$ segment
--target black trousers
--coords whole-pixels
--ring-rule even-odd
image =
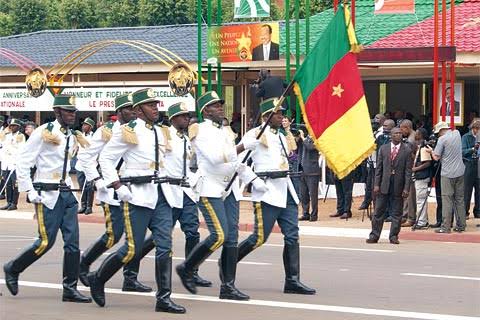
[[[478,167],[478,161],[474,161],[465,161],[464,187],[464,200],[465,204],[466,216],[470,215],[469,214],[472,194],[474,190],[474,207],[473,212],[476,217],[480,214],[479,194],[480,188],[480,180],[477,173]]]
[[[349,175],[340,180],[335,177],[335,185],[337,197],[337,213],[347,213],[351,212],[352,198],[353,185],[354,183],[352,174]]]
[[[310,175],[306,175],[301,177],[300,191],[301,201],[304,216],[309,215],[309,214],[314,217],[318,217],[318,193],[319,179],[319,175]]]
[[[389,239],[397,238],[400,231],[401,219],[402,218],[403,202],[404,200],[401,195],[399,196],[394,195],[393,190],[393,174],[390,178],[390,186],[388,194],[379,193],[376,198],[376,206],[374,215],[372,219],[372,230],[370,234],[370,238],[379,239],[382,231],[385,217],[385,212],[387,208],[388,204],[390,204],[390,208],[391,226],[390,230]]]

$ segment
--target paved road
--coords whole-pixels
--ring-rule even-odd
[[[302,252],[302,278],[305,283],[317,289],[318,293],[314,296],[286,295],[282,293],[283,279],[281,236],[273,233],[267,244],[249,256],[238,268],[237,286],[253,299],[247,302],[235,303],[217,300],[219,281],[215,255],[202,266],[201,275],[214,281],[214,288],[201,288],[198,296],[187,294],[174,274],[174,300],[187,308],[188,315],[171,315],[154,313],[154,294],[126,294],[121,292],[121,275],[117,275],[108,283],[107,304],[105,308],[100,308],[93,304],[83,305],[61,302],[61,238],[54,248],[22,275],[19,295],[13,298],[5,288],[3,272],[0,276],[0,320],[109,319],[222,319],[234,320],[257,319],[374,319],[424,319],[463,320],[480,319],[480,249],[478,244],[417,241],[403,241],[399,247],[384,243],[369,246],[359,239],[324,237],[305,237],[301,238]],[[32,241],[36,234],[35,221],[0,219],[0,264],[4,263]],[[84,248],[102,232],[102,225],[83,223],[81,227],[81,247]],[[154,286],[154,262],[150,255],[142,263],[140,279],[149,285]],[[174,264],[182,260],[184,240],[180,231],[175,230]],[[247,233],[242,233],[241,238],[247,237]]]

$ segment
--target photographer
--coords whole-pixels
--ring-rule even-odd
[[[261,69],[259,73],[259,77],[254,83],[258,85],[256,95],[258,98],[262,98],[263,100],[268,99],[274,97],[280,97],[283,93],[283,92],[287,85],[280,77],[276,76],[271,76],[270,71],[265,69]],[[286,107],[286,99],[283,104],[283,107]]]
[[[416,153],[412,170],[414,177],[414,181],[416,192],[416,212],[419,218],[415,226],[416,229],[425,229],[429,227],[428,218],[428,186],[430,181],[431,171],[431,165],[432,163],[430,154],[426,152],[428,133],[424,128],[421,128],[416,131],[415,137],[418,148]]]
[[[452,214],[452,208],[456,215],[457,225],[453,230],[457,232],[464,232],[466,227],[465,218],[464,187],[464,177],[465,167],[462,160],[461,136],[458,130],[451,130],[449,126],[446,122],[441,121],[435,125],[434,133],[438,133],[439,137],[437,144],[434,150],[429,146],[426,151],[432,154],[432,158],[437,161],[440,160],[441,164],[442,211],[442,226],[434,232],[445,234],[451,232]]]
[[[471,198],[474,189],[475,189],[474,206],[473,213],[475,218],[480,218],[480,205],[479,200],[480,184],[476,174],[478,169],[478,158],[477,153],[480,145],[477,138],[480,128],[480,120],[476,120],[471,123],[469,132],[463,135],[462,140],[462,151],[463,161],[465,165],[464,185],[465,189],[464,198],[465,204],[466,218],[469,218],[469,213]]]

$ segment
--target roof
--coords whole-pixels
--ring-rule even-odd
[[[157,26],[118,28],[85,29],[69,30],[48,30],[0,38],[1,47],[12,50],[33,60],[41,66],[52,66],[69,53],[88,43],[101,40],[141,40],[157,44],[179,55],[187,61],[197,61],[197,24],[192,24],[179,25]],[[128,63],[142,63],[155,61],[155,58],[137,49],[124,45],[112,45],[87,58],[82,64],[105,64]],[[0,67],[13,66],[11,62],[0,56]],[[202,42],[204,57],[206,53],[206,42]],[[205,37],[206,27],[202,31]]]
[[[433,6],[434,0],[415,0],[415,14],[374,14],[374,0],[357,0],[355,10],[355,28],[358,41],[368,47],[373,43],[396,32],[414,25],[428,19],[433,16]],[[315,15],[310,18],[310,50],[319,36],[324,30],[333,16],[333,9],[330,9]],[[302,55],[305,54],[305,43],[306,39],[305,34],[305,20],[300,21],[300,50]],[[290,32],[291,34],[290,49],[291,53],[295,53],[295,24],[291,22]],[[286,36],[284,30],[281,34],[281,46],[280,50],[281,54],[285,54]],[[456,0],[456,7],[465,1],[463,0]],[[465,0],[470,3],[478,3],[480,0]],[[423,44],[420,46],[433,46],[433,42],[427,45]],[[480,12],[477,10],[477,17],[480,16]],[[397,45],[391,47],[400,47]]]
[[[464,3],[455,6],[455,44],[458,52],[480,52],[480,0],[465,0]],[[399,47],[413,47],[432,46],[433,42],[433,34],[434,20],[432,16],[418,24],[409,27],[394,33],[373,43],[370,47],[373,48]],[[447,23],[447,45],[449,44],[450,38],[450,29]],[[447,20],[450,16],[450,9],[447,12]]]

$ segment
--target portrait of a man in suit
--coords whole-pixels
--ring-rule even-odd
[[[446,95],[446,115],[447,117],[450,116],[451,108],[451,100],[450,102],[451,96],[451,88],[449,87],[447,87],[445,97]],[[454,105],[455,107],[454,112],[454,116],[460,116],[460,105],[459,101],[455,100],[454,101]]]
[[[262,43],[259,45],[253,48],[252,55],[252,61],[258,61],[279,60],[279,44],[272,42],[271,37],[272,39],[272,28],[269,24],[264,24],[261,28],[260,39]]]

